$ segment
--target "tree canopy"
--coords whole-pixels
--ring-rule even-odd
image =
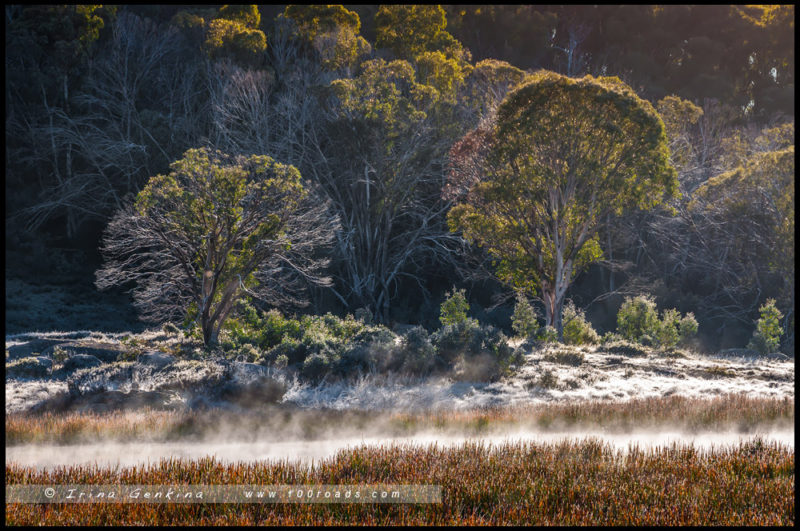
[[[135,298],[145,317],[161,318],[192,317],[201,325],[205,345],[215,345],[221,327],[241,296],[273,297],[286,291],[286,278],[277,278],[288,270],[324,284],[328,279],[315,277],[316,270],[326,262],[310,260],[315,247],[328,241],[332,227],[322,214],[325,205],[313,204],[296,168],[278,163],[268,156],[233,157],[203,149],[191,149],[179,160],[173,163],[169,174],[154,176],[137,196],[135,203],[117,214],[106,230],[103,249],[107,264],[96,274],[99,288],[132,281],[136,281]]]
[[[560,314],[564,296],[576,273],[602,256],[596,234],[611,215],[618,215],[630,208],[648,209],[678,194],[675,171],[670,165],[663,122],[650,104],[640,98],[619,79],[606,77],[573,79],[550,72],[538,72],[528,78],[505,98],[492,125],[477,129],[456,144],[451,152],[450,193],[460,198],[448,215],[451,230],[461,230],[467,239],[485,247],[497,262],[497,276],[514,287],[529,292],[540,291],[545,301],[547,324],[560,330]]]

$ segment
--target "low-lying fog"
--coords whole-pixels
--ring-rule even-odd
[[[338,451],[363,445],[437,445],[441,447],[460,445],[466,442],[480,442],[491,445],[515,442],[557,443],[566,440],[576,441],[593,438],[608,444],[614,449],[624,451],[635,445],[642,449],[665,446],[691,444],[700,449],[708,449],[738,444],[760,436],[765,442],[772,441],[794,448],[794,433],[791,429],[748,433],[724,432],[689,433],[675,431],[618,433],[588,432],[544,432],[520,431],[479,436],[471,435],[439,434],[430,432],[401,437],[374,436],[351,436],[310,441],[264,441],[246,442],[224,441],[144,442],[108,442],[74,445],[27,445],[6,447],[6,462],[46,469],[74,465],[127,466],[155,463],[164,458],[177,458],[194,459],[210,456],[224,462],[253,462],[265,460],[273,461],[277,460],[310,463],[334,456]]]

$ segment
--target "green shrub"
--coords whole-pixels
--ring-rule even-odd
[[[546,326],[539,328],[535,336],[535,340],[547,343],[554,343],[558,341],[558,333],[556,329],[550,326]]]
[[[626,298],[618,313],[617,319],[618,330],[625,339],[637,342],[646,346],[657,346],[671,348],[681,343],[686,343],[697,333],[698,324],[694,316],[691,312],[682,317],[677,309],[666,309],[662,311],[660,320],[657,312],[655,303],[652,297],[648,295],[642,295],[634,298]]]
[[[781,312],[775,307],[776,301],[773,299],[768,299],[765,304],[759,308],[760,316],[756,323],[756,329],[748,346],[748,348],[752,349],[764,354],[777,352],[780,344],[780,337],[782,332],[780,324],[780,320],[783,316]]]
[[[442,326],[454,325],[468,321],[467,313],[469,310],[469,305],[466,299],[464,289],[457,290],[453,289],[452,291],[445,294],[445,299],[440,308],[440,321]]]
[[[525,338],[532,337],[538,328],[538,317],[536,309],[531,305],[527,299],[522,293],[518,293],[513,315],[511,318],[513,331],[518,337]]]
[[[282,342],[271,349],[266,354],[266,358],[276,360],[282,356],[286,356],[288,365],[301,364],[305,359],[308,353],[308,348],[302,343],[299,340],[291,338],[285,338]]]
[[[675,309],[665,309],[662,313],[662,318],[658,330],[656,338],[659,345],[669,347],[677,345],[680,339],[678,327],[680,323],[680,313]]]
[[[698,323],[695,318],[693,312],[688,312],[679,322],[678,326],[679,342],[685,343],[697,334],[698,328]]]
[[[276,345],[282,342],[287,338],[300,339],[302,334],[300,322],[296,319],[286,318],[277,309],[273,309],[263,314],[263,319],[253,320],[252,324],[260,329],[261,335],[259,343],[262,348],[268,348]]]
[[[285,369],[288,365],[288,357],[284,354],[280,354],[282,355],[278,355],[273,363],[273,366],[277,369]]]
[[[617,328],[620,334],[626,339],[639,342],[643,336],[647,335],[651,338],[657,335],[659,330],[659,321],[655,302],[651,296],[647,295],[641,295],[634,298],[627,297],[620,308],[617,317]]]
[[[591,324],[586,320],[583,312],[575,308],[571,301],[564,308],[562,313],[563,331],[564,343],[572,345],[579,345],[596,344],[600,342],[600,338],[596,331],[592,328]]]

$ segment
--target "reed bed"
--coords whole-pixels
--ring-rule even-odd
[[[396,436],[409,435],[425,430],[482,433],[517,427],[527,427],[543,431],[600,427],[608,431],[667,427],[689,431],[735,430],[746,432],[761,428],[791,427],[794,423],[794,401],[788,398],[749,397],[737,393],[706,399],[675,396],[639,399],[623,402],[591,401],[568,404],[555,404],[462,411],[440,411],[405,413],[384,413],[365,411],[302,410],[290,407],[268,406],[250,411],[235,412],[219,410],[197,411],[164,411],[148,410],[105,413],[81,413],[7,414],[6,419],[6,445],[46,443],[71,444],[104,440],[133,441],[162,441],[235,435],[243,440],[288,435],[307,440],[348,429],[363,432],[372,430]]]
[[[6,465],[6,484],[282,484],[419,484],[442,485],[443,503],[430,505],[348,504],[315,505],[305,504],[6,504],[6,523],[15,525],[471,525],[794,525],[794,450],[782,444],[754,439],[735,445],[705,449],[678,443],[655,448],[618,450],[593,438],[552,443],[517,442],[494,445],[470,442],[454,447],[400,445],[363,447],[345,450],[310,467],[285,462],[224,464],[209,458],[192,461],[170,459],[154,464],[126,468],[66,467],[45,471],[13,465]]]

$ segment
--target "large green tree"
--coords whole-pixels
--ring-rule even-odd
[[[308,193],[297,169],[277,162],[269,156],[258,155],[233,157],[203,149],[191,149],[179,160],[173,163],[169,175],[155,175],[138,195],[134,204],[120,211],[106,229],[102,249],[106,264],[97,273],[97,285],[100,289],[135,281],[134,298],[145,319],[154,320],[178,317],[193,317],[202,329],[204,343],[208,346],[216,344],[220,329],[239,299],[245,294],[273,301],[286,294],[287,281],[299,274],[306,279],[325,284],[329,281],[316,275],[325,260],[313,260],[313,252],[318,245],[327,243],[334,224],[324,217],[326,207]]]
[[[447,192],[459,202],[447,215],[451,230],[461,230],[467,239],[484,247],[495,260],[499,278],[515,288],[532,293],[540,291],[545,304],[547,324],[561,331],[561,311],[566,291],[578,271],[603,256],[597,238],[598,231],[613,216],[633,208],[650,208],[678,194],[675,172],[671,165],[663,123],[653,107],[617,78],[606,77],[573,79],[544,70],[529,77],[504,99],[493,122],[478,128],[455,145],[451,152],[451,169]]]

